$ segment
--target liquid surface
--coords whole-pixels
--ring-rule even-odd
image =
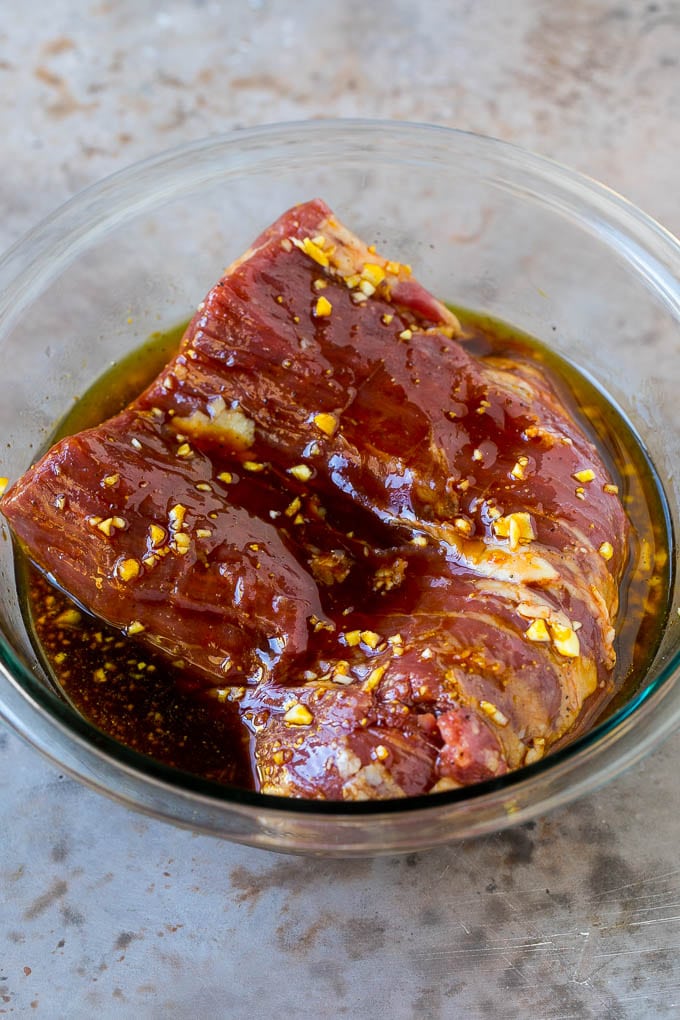
[[[252,734],[241,721],[228,689],[218,693],[202,689],[166,660],[84,612],[20,557],[25,611],[43,663],[60,691],[92,723],[124,744],[169,765],[220,782],[247,787],[253,785]],[[617,638],[617,693],[607,711],[626,699],[638,685],[654,655],[667,610],[670,533],[661,489],[645,454],[628,425],[594,385],[569,364],[536,341],[488,317],[454,309],[471,338],[465,344],[479,356],[506,357],[544,366],[566,407],[599,449],[633,525],[630,543],[628,573],[621,587],[622,597]],[[158,335],[108,372],[82,397],[49,442],[101,422],[129,403],[158,372],[175,352],[184,328]]]

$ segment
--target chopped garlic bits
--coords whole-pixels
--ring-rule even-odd
[[[371,649],[375,649],[381,641],[380,635],[373,631],[365,630],[361,632],[361,641]]]
[[[299,481],[306,482],[312,477],[312,470],[307,464],[299,464],[288,469],[290,474]]]
[[[546,624],[543,619],[538,618],[534,620],[525,632],[525,637],[529,640],[535,642],[550,642],[550,635]]]
[[[119,579],[126,583],[138,577],[141,572],[141,566],[138,560],[134,558],[126,558],[118,562],[116,569],[116,573]]]
[[[530,514],[526,512],[518,512],[499,517],[494,520],[492,526],[495,535],[502,538],[509,538],[510,549],[517,549],[520,543],[527,543],[533,541],[536,536],[533,522]]]
[[[579,637],[571,627],[563,626],[556,624],[550,624],[550,632],[554,646],[559,653],[565,657],[574,658],[578,657],[580,653]]]
[[[317,428],[327,436],[332,437],[335,433],[338,427],[338,420],[334,415],[326,412],[320,412],[313,416],[313,421]]]
[[[556,651],[561,655],[568,658],[577,658],[580,653],[580,644],[576,630],[580,628],[580,624],[569,626],[552,619],[536,617],[524,633],[525,638],[530,641],[538,643],[544,643],[551,642]]]
[[[388,664],[384,664],[374,668],[368,675],[363,684],[363,689],[365,692],[369,692],[376,688],[380,682],[388,667]]]
[[[480,701],[480,709],[499,726],[504,727],[508,725],[509,721],[508,717],[503,713],[492,703],[485,700]]]
[[[524,456],[519,456],[516,462],[510,472],[511,476],[517,480],[524,481],[526,478],[526,470],[529,463],[528,457]]]
[[[323,250],[318,242],[323,238],[317,237],[315,241],[308,237],[301,240],[297,238],[290,238],[291,243],[301,250],[318,264],[323,267],[328,267],[329,263],[328,255]]]
[[[291,726],[309,726],[313,721],[313,716],[309,709],[303,703],[295,703],[286,711],[283,717],[285,722]]]

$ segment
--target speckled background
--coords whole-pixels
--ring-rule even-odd
[[[680,790],[680,736],[596,795],[529,825],[498,835],[418,855],[357,862],[304,860],[230,846],[140,818],[66,779],[9,733],[0,729],[0,1014],[54,1018],[341,1016],[391,1020],[444,1017],[632,1018],[680,1015]],[[428,2],[199,2],[6,0],[0,7],[0,247],[6,247],[53,207],[93,180],[165,147],[242,125],[311,117],[356,115],[429,121],[496,135],[552,156],[603,180],[680,233],[680,2],[630,0],[461,0]]]

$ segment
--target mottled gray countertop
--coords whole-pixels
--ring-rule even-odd
[[[146,820],[66,779],[10,733],[0,730],[0,1014],[57,1018],[335,1016],[383,1018],[448,1017],[631,1018],[680,1015],[680,734],[641,765],[586,800],[507,833],[407,857],[359,861],[306,860],[236,847]],[[57,204],[99,177],[163,148],[237,126],[308,117],[360,115],[428,121],[500,136],[552,156],[608,182],[678,233],[680,229],[680,2],[630,0],[454,0],[322,3],[119,0],[8,0],[0,6],[0,136],[2,140],[0,247],[4,248]]]

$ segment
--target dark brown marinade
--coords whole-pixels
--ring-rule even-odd
[[[51,584],[18,552],[18,574],[22,580],[25,612],[39,653],[57,687],[73,706],[96,726],[129,747],[169,765],[215,781],[252,788],[255,770],[253,728],[244,724],[230,687],[209,689],[189,678],[179,662],[170,666],[164,658],[76,607],[69,597]],[[568,410],[595,444],[619,491],[632,526],[628,576],[623,579],[616,648],[617,704],[636,688],[654,654],[666,617],[669,586],[670,534],[661,486],[631,429],[609,402],[577,370],[535,340],[489,317],[455,309],[469,339],[465,346],[480,358],[505,358],[542,365]],[[77,403],[51,441],[95,424],[127,405],[155,376],[174,351],[183,329],[157,335],[137,352],[105,374]],[[325,613],[344,630],[352,627],[351,605],[363,603],[361,620],[370,619],[371,606],[365,604],[365,578],[360,571],[338,589],[334,600],[325,596]],[[231,498],[258,514],[270,508],[277,500],[276,483],[251,476],[236,486]],[[362,520],[361,534],[370,538],[374,550],[390,543],[377,523]],[[392,613],[408,613],[409,586],[404,586],[391,602]],[[333,522],[339,533],[351,530],[351,520],[336,510]],[[427,561],[414,559],[408,569],[425,568]]]

